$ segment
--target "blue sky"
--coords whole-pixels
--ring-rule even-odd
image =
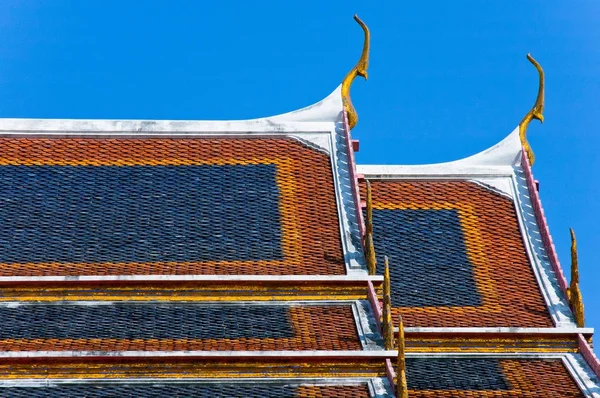
[[[546,70],[546,122],[542,125],[534,121],[528,133],[537,158],[533,173],[541,183],[541,197],[559,255],[568,274],[569,261],[569,226],[574,228],[578,237],[582,288],[588,325],[600,328],[600,264],[597,199],[600,195],[597,117],[600,107],[600,1],[530,1],[498,0],[456,0],[451,2],[322,0],[286,1],[195,1],[121,0],[81,1],[3,0],[0,9],[0,117],[167,119],[243,119],[281,113],[314,103],[330,93],[356,61],[362,46],[362,33],[351,17],[356,11],[372,31],[371,63],[368,82],[356,81],[351,94],[361,120],[352,134],[361,141],[359,163],[411,164],[450,161],[481,151],[506,137],[532,105],[537,91],[537,73],[524,57],[530,51]]]

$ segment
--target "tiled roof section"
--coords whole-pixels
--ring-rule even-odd
[[[392,303],[394,319],[401,314],[407,327],[553,327],[552,322],[526,253],[513,201],[491,190],[469,181],[447,181],[408,180],[404,181],[372,181],[374,240],[378,263],[378,273],[382,273],[383,255],[389,256],[392,291]],[[364,197],[365,185],[361,184],[361,190]]]
[[[584,397],[582,393],[560,359],[523,359],[463,358],[459,359],[445,358],[408,358],[407,363],[407,378],[410,397],[420,398],[431,397],[545,397],[551,398]]]
[[[1,138],[0,144],[0,215],[0,276],[163,274],[203,274],[320,275],[345,274],[345,270],[330,157],[296,140],[283,138],[236,139],[181,139]]]
[[[119,384],[59,384],[49,387],[16,387],[2,388],[2,397],[9,398],[40,398],[44,397],[63,398],[106,398],[104,397],[135,398],[194,397],[201,398],[228,397],[269,398],[311,398],[315,397],[324,398],[339,398],[370,397],[367,384],[353,385],[335,385],[323,386],[301,385],[291,385],[268,383],[234,383],[212,384],[188,383],[167,383],[153,384],[144,382],[132,384],[127,383]]]
[[[85,302],[64,304],[25,304],[0,307],[0,349],[4,351],[52,351],[57,350],[80,351],[157,351],[300,350],[362,350],[351,305],[315,306],[247,305],[239,304],[225,305],[182,303],[111,303],[91,305]]]

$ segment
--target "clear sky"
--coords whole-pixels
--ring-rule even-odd
[[[361,141],[359,163],[409,164],[441,162],[462,158],[492,146],[508,134],[531,107],[537,93],[537,72],[524,56],[530,51],[546,71],[546,123],[532,122],[528,134],[537,158],[533,173],[541,183],[541,197],[558,252],[567,274],[570,264],[568,227],[576,229],[580,251],[581,282],[588,326],[600,328],[600,245],[598,200],[600,196],[597,116],[600,110],[600,3],[596,0],[579,1],[477,0],[432,1],[282,0],[263,1],[131,0],[4,0],[0,2],[0,117],[146,119],[244,119],[281,113],[312,104],[330,94],[357,60],[362,47],[362,31],[351,18],[356,11],[372,31],[371,61],[368,82],[356,80],[351,96],[361,119],[352,134]]]

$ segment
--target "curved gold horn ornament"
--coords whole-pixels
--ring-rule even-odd
[[[369,62],[370,40],[370,31],[364,22],[356,15],[354,15],[355,21],[360,25],[364,32],[364,42],[361,56],[358,62],[355,66],[345,77],[342,82],[342,98],[344,106],[348,116],[349,129],[353,129],[356,125],[358,121],[358,116],[350,97],[350,89],[355,77],[360,76],[367,80],[368,76],[367,70]]]
[[[539,76],[539,85],[538,94],[533,108],[527,113],[519,124],[519,134],[522,145],[527,155],[530,165],[533,165],[535,159],[534,154],[527,140],[527,129],[531,121],[534,119],[538,120],[543,123],[544,119],[543,113],[544,107],[544,89],[545,79],[544,72],[540,64],[529,54],[527,54],[527,58],[537,69]]]

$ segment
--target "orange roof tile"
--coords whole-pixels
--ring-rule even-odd
[[[382,273],[383,255],[389,256],[392,286],[392,302],[394,319],[401,314],[406,327],[552,327],[553,324],[537,283],[524,246],[514,205],[512,200],[476,183],[465,181],[449,181],[411,180],[407,181],[372,181],[374,239],[379,269]],[[363,197],[366,185],[361,184]]]

